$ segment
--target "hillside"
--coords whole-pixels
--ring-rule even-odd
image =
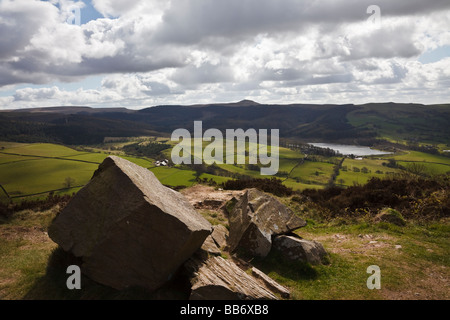
[[[53,142],[73,145],[102,143],[105,137],[125,137],[164,134],[169,136],[175,129],[182,128],[192,130],[194,121],[203,121],[204,128],[231,129],[280,129],[280,137],[304,141],[363,141],[367,144],[375,138],[382,138],[394,141],[409,141],[448,145],[450,141],[450,105],[428,105],[383,103],[362,105],[320,105],[304,104],[282,105],[265,105],[250,101],[242,101],[237,103],[184,106],[158,106],[141,110],[113,109],[95,109],[84,107],[61,107],[8,111],[0,112],[0,140],[27,142]]]

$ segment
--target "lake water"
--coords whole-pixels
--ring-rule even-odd
[[[346,145],[326,143],[308,143],[311,145],[322,148],[328,148],[340,153],[343,155],[350,155],[352,154],[356,156],[365,156],[380,155],[393,154],[390,152],[388,152],[372,149],[370,147],[351,145]]]

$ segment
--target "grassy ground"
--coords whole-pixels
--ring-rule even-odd
[[[307,264],[287,262],[274,251],[266,259],[254,259],[251,263],[291,290],[292,300],[379,299],[450,299],[449,281],[450,277],[450,225],[448,221],[434,222],[427,224],[418,224],[410,220],[405,228],[386,223],[375,224],[363,217],[359,220],[343,219],[327,221],[306,214],[308,226],[296,232],[303,238],[321,242],[329,253],[330,265],[314,266]],[[61,271],[53,274],[48,269],[48,265],[56,246],[48,237],[46,232],[49,225],[59,208],[55,208],[43,212],[27,210],[17,213],[11,218],[0,221],[0,299],[109,299],[152,298],[147,294],[139,291],[127,292],[120,292],[100,286],[85,278],[81,279],[83,290],[74,293],[66,289],[65,284],[66,275]],[[369,290],[365,284],[370,275],[366,273],[367,267],[374,265],[381,267],[381,290]],[[215,214],[213,218],[222,223]]]
[[[330,254],[331,265],[313,266],[297,263],[287,263],[273,253],[265,260],[258,261],[257,266],[276,280],[292,290],[294,299],[353,299],[361,300],[374,299],[400,300],[411,299],[450,299],[449,281],[450,277],[450,244],[448,240],[450,233],[450,225],[446,223],[435,223],[427,225],[416,225],[412,222],[406,227],[399,227],[385,223],[377,225],[363,221],[350,223],[341,221],[337,223],[315,223],[310,220],[308,226],[297,233],[304,238],[321,242]],[[366,283],[368,277],[367,268],[372,265],[378,265],[381,270],[381,290],[368,290]]]

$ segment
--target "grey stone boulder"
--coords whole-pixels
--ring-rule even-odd
[[[212,236],[210,234],[205,240],[202,246],[201,247],[202,250],[209,254],[214,255],[221,255],[221,251],[214,240]]]
[[[200,258],[198,255],[194,255],[185,263],[185,267],[190,276],[191,290],[190,300],[277,300],[276,296],[256,279],[242,270],[232,261],[218,256],[205,259]]]
[[[249,189],[237,202],[229,216],[229,222],[230,228],[228,242],[230,251],[234,251],[238,248],[243,248],[246,252],[255,256],[263,257],[267,256],[271,249],[272,245],[272,237],[279,235],[286,234],[306,225],[305,221],[297,216],[288,208],[275,198],[267,194],[256,189]]]
[[[273,248],[279,251],[283,257],[289,260],[309,263],[313,265],[324,264],[328,263],[327,253],[324,248],[322,244],[316,241],[305,240],[294,236],[281,235],[274,238],[273,244]]]
[[[213,229],[212,235],[211,235],[213,239],[217,245],[221,250],[225,250],[227,247],[227,241],[229,234],[228,230],[225,226],[221,225],[215,225]]]
[[[150,290],[155,290],[165,284],[191,255],[199,249],[212,230],[210,223],[201,216],[180,193],[163,186],[151,171],[118,157],[110,156],[101,164],[91,180],[69,203],[65,209],[56,217],[49,228],[49,237],[66,251],[70,251],[77,257],[82,258],[83,263],[80,267],[83,273],[93,280],[116,289],[138,286],[144,287]]]

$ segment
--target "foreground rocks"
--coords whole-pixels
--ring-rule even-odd
[[[82,257],[82,272],[90,278],[102,284],[118,289],[139,286],[152,290],[159,288],[170,279],[183,263],[191,257],[202,245],[212,231],[212,227],[189,203],[181,194],[163,186],[150,171],[118,157],[111,156],[102,163],[92,179],[73,199],[55,219],[49,229],[49,236],[66,251],[70,251],[77,257]]]
[[[275,300],[278,298],[275,295],[253,277],[242,270],[234,263],[221,257],[215,257],[204,259],[197,257],[193,257],[186,262],[185,266],[191,273],[191,280],[192,289],[190,299],[193,300]]]
[[[126,160],[113,156],[108,158],[101,164],[91,180],[53,221],[49,229],[49,236],[65,251],[77,257],[82,271],[86,276],[99,283],[120,290],[132,287],[143,287],[159,296],[178,292],[190,299],[221,300],[271,300],[290,297],[290,292],[247,262],[234,255],[229,259],[223,259],[240,248],[257,256],[264,257],[275,247],[290,258],[303,259],[313,264],[322,258],[319,244],[314,242],[302,242],[287,236],[290,232],[306,225],[305,221],[299,217],[275,198],[256,189],[249,189],[237,200],[234,196],[226,203],[222,201],[202,202],[203,206],[223,211],[229,216],[230,228],[221,225],[213,226],[194,210],[195,199],[188,200],[181,194],[163,186],[151,172]]]
[[[306,225],[305,221],[294,214],[290,209],[285,206],[275,198],[256,189],[249,189],[237,202],[229,216],[229,221],[230,229],[228,243],[230,251],[235,251],[238,247],[255,256],[266,257],[269,253],[272,247],[272,237],[289,233]]]
[[[227,244],[229,233],[226,227],[222,225],[216,225],[218,226],[214,226],[214,229],[211,236],[215,242],[218,247],[222,250],[226,250],[227,248]]]
[[[282,235],[275,238],[273,244],[274,249],[279,251],[285,258],[289,260],[302,262],[309,263],[313,265],[324,264],[328,263],[327,257],[328,255],[323,246],[319,242],[306,240],[293,236]]]

